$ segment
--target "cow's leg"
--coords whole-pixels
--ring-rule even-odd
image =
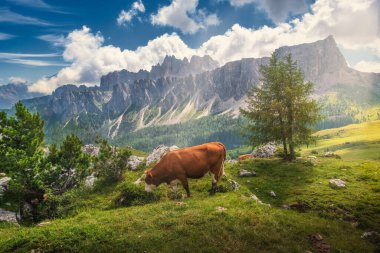
[[[217,184],[222,176],[224,172],[224,160],[222,160],[220,164],[219,164],[215,167],[210,170],[212,178],[212,187],[210,191],[210,195],[214,195],[216,193],[217,189]]]
[[[174,194],[174,198],[177,199],[178,199],[178,186],[179,180],[175,179],[177,180],[173,180],[170,184],[170,185],[172,189]]]
[[[188,181],[186,177],[185,177],[181,179],[180,180],[183,186],[186,191],[187,195],[187,197],[191,197],[190,191],[189,188]]]
[[[212,171],[211,173],[212,181],[212,185],[210,191],[209,189],[209,194],[212,195],[214,195],[216,193],[217,187],[217,181],[216,177]]]

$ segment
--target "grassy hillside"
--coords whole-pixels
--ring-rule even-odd
[[[173,194],[167,186],[162,185],[154,195],[143,193],[143,185],[135,186],[131,183],[142,175],[142,170],[135,172],[126,172],[123,181],[117,184],[104,182],[99,182],[93,190],[81,188],[67,193],[59,199],[61,204],[57,214],[60,218],[53,220],[46,220],[45,224],[29,227],[18,227],[0,223],[0,252],[29,252],[34,249],[44,252],[240,252],[319,252],[317,246],[311,242],[310,235],[320,234],[331,248],[331,252],[373,252],[380,247],[379,240],[365,240],[360,238],[364,231],[380,231],[380,162],[372,144],[380,139],[380,135],[374,131],[380,127],[380,121],[367,123],[318,132],[317,135],[323,138],[316,146],[301,149],[304,157],[316,152],[320,154],[314,162],[306,158],[290,163],[275,159],[264,159],[250,160],[235,164],[226,164],[226,174],[228,178],[237,181],[240,187],[237,191],[232,190],[230,183],[225,177],[216,196],[209,196],[207,192],[211,185],[211,177],[190,181],[191,198],[173,200]],[[331,178],[339,178],[347,182],[345,189],[333,189],[328,185]],[[257,172],[257,177],[243,178],[238,177],[239,169],[244,169]],[[342,154],[342,159],[322,157],[326,149]],[[251,197],[254,193],[264,204],[260,204]],[[372,154],[359,159],[360,152]],[[293,210],[284,209],[283,205],[293,205]],[[274,191],[277,196],[272,198],[269,191]],[[349,141],[353,146],[345,147]],[[180,195],[185,193],[181,190]]]
[[[305,149],[305,152],[309,152],[313,150],[317,152],[323,152],[329,150],[333,151],[341,156],[345,159],[349,159],[353,160],[360,159],[373,159],[380,160],[380,120],[358,124],[354,124],[339,128],[329,129],[320,131],[315,134],[318,139],[317,143]]]

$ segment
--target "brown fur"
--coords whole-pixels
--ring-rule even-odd
[[[246,155],[242,155],[238,157],[238,161],[242,161],[253,157],[252,156],[251,154],[244,154]]]
[[[145,182],[148,184],[153,184],[157,186],[163,183],[171,184],[169,183],[177,179],[181,182],[187,193],[188,197],[190,197],[190,193],[188,183],[188,178],[202,178],[207,172],[211,172],[214,176],[216,181],[212,183],[212,189],[210,190],[210,194],[215,194],[216,190],[217,184],[223,174],[224,166],[224,161],[226,158],[226,150],[224,145],[219,142],[212,142],[196,146],[175,150],[168,153],[150,170],[146,171],[146,175]]]

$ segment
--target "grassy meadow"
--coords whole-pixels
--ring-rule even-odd
[[[211,185],[211,177],[207,175],[201,180],[190,180],[191,198],[180,197],[175,199],[169,187],[162,184],[154,194],[144,193],[142,184],[137,186],[132,183],[142,175],[144,167],[134,172],[127,171],[122,182],[116,184],[100,180],[92,190],[81,188],[66,193],[58,200],[61,204],[57,212],[57,219],[47,220],[35,226],[23,227],[0,223],[0,252],[83,252],[307,252],[324,252],[309,239],[311,235],[320,234],[323,238],[323,242],[330,247],[330,252],[373,252],[380,249],[379,239],[368,240],[362,239],[361,235],[366,231],[380,231],[380,121],[321,131],[316,134],[319,139],[316,145],[301,148],[300,152],[303,158],[293,162],[285,162],[277,158],[269,159],[252,159],[237,163],[227,163],[225,167],[226,176],[220,184],[219,191],[215,196],[209,196],[207,191]],[[332,189],[329,185],[329,179],[340,178],[346,182],[346,187],[341,189]],[[257,172],[257,177],[238,177],[240,169]],[[333,151],[341,157],[326,158],[322,155],[328,150]],[[230,180],[236,181],[240,187],[236,190],[232,189]],[[317,156],[317,159],[307,159],[309,155]],[[185,196],[182,188],[178,196]],[[276,198],[270,195],[271,190],[275,192]],[[251,197],[256,195],[263,203]]]

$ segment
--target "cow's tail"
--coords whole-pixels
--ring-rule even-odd
[[[219,172],[219,180],[224,174],[224,165],[226,158],[226,150],[225,146],[221,143],[220,143],[223,148],[224,153],[223,154],[223,158],[220,171]]]

